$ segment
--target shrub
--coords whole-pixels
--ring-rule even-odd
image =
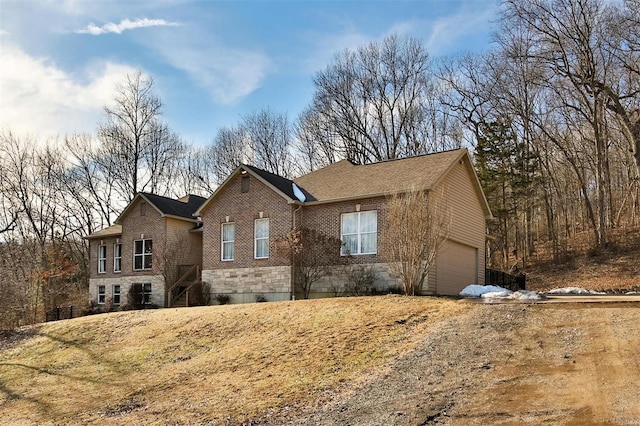
[[[215,298],[218,303],[218,304],[223,305],[228,304],[230,303],[232,299],[230,295],[226,294],[217,294]]]
[[[350,272],[347,275],[347,281],[344,287],[344,293],[353,296],[359,296],[371,294],[376,290],[374,285],[376,278],[376,271],[370,266],[359,265],[352,268]]]
[[[211,304],[211,293],[210,291],[211,287],[209,283],[205,282],[198,282],[191,288],[190,292],[190,304],[194,306],[206,306]]]
[[[266,302],[268,301],[266,297],[262,294],[257,294],[255,297],[256,302],[259,303]]]

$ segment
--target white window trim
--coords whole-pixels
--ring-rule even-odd
[[[145,260],[145,256],[153,256],[153,248],[151,253],[145,253],[145,242],[148,241],[153,241],[152,237],[147,239],[144,239],[134,240],[133,245],[134,245],[133,256],[133,270],[136,271],[152,270],[153,268],[153,258],[152,261],[152,267],[150,268],[146,268],[144,267],[145,263],[144,258]],[[139,240],[143,242],[142,247],[142,253],[140,254],[136,254],[135,248],[136,244]],[[142,268],[135,268],[135,264],[136,256],[138,256],[142,257]]]
[[[102,244],[98,246],[98,261],[97,270],[98,274],[105,274],[106,272],[107,258],[107,252],[106,245]],[[104,257],[101,257],[103,253],[104,253]]]
[[[121,273],[122,269],[122,243],[116,243],[114,244],[113,253],[114,257],[113,266],[113,272],[116,273]],[[120,246],[120,256],[116,256],[116,246]],[[119,260],[120,262],[120,268],[116,270],[116,261]]]
[[[221,261],[233,261],[235,257],[235,223],[233,222],[229,222],[225,223],[221,223]],[[225,241],[224,238],[224,226],[234,225],[233,239]],[[230,258],[224,258],[224,249],[225,243],[228,244],[232,244],[234,248],[233,252],[233,256]]]
[[[106,303],[106,286],[104,285],[99,285],[98,288],[97,304],[101,305]],[[101,293],[100,291],[102,288],[103,292]],[[103,296],[102,301],[101,300],[101,296]]]
[[[152,304],[153,288],[151,283],[142,283],[142,304]],[[145,301],[145,295],[148,295],[148,301]],[[147,285],[149,287],[149,291],[147,293],[146,289]]]
[[[268,254],[265,256],[258,257],[257,254],[258,240],[267,240],[267,244],[269,243],[270,229],[270,223],[269,218],[262,218],[260,219],[255,219],[254,222],[254,259],[268,259],[270,252],[269,247],[267,250]],[[267,222],[267,236],[265,237],[258,238],[256,235],[257,226],[258,222]]]
[[[346,213],[341,214],[340,228],[341,240],[344,241],[343,235],[356,235],[358,244],[357,253],[351,253],[344,251],[344,243],[340,250],[341,250],[341,256],[345,256],[352,255],[350,256],[369,255],[377,255],[377,236],[378,232],[377,219],[377,210],[365,210],[365,211]],[[361,214],[372,212],[376,212],[376,232],[360,232],[360,222]],[[343,234],[342,231],[343,217],[347,215],[357,215],[357,232],[355,233]],[[362,235],[376,234],[376,250],[372,252],[361,252],[362,248],[361,246],[362,240]]]
[[[112,298],[113,304],[119,305],[120,303],[121,305],[122,295],[122,286],[121,286],[118,284],[114,285],[112,285]],[[121,301],[117,302],[115,300],[116,293]],[[115,291],[115,287],[117,287],[119,286],[120,288],[117,294],[116,292]]]

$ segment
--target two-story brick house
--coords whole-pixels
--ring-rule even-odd
[[[356,165],[344,160],[296,179],[291,180],[245,165],[239,166],[205,203],[195,212],[203,221],[203,261],[202,281],[209,283],[213,294],[230,294],[235,302],[252,302],[259,293],[271,300],[286,300],[294,294],[291,260],[269,253],[270,242],[297,227],[311,228],[342,240],[344,250],[350,253],[345,266],[336,266],[334,273],[316,283],[311,293],[315,296],[331,295],[347,277],[349,265],[369,265],[377,274],[376,286],[380,289],[398,285],[398,278],[389,269],[389,246],[394,243],[393,235],[387,235],[385,228],[385,207],[391,195],[417,189],[444,192],[450,210],[452,227],[449,237],[429,274],[425,293],[456,294],[469,283],[484,284],[486,219],[492,216],[466,149],[445,152],[366,165]]]
[[[205,199],[191,194],[178,200],[140,192],[126,207],[113,225],[86,237],[89,241],[91,269],[90,282],[90,298],[100,305],[110,301],[115,305],[126,304],[130,288],[135,284],[139,289],[143,303],[164,306],[168,305],[167,292],[183,275],[190,281],[183,280],[185,287],[198,278],[202,260],[202,235],[200,227],[201,221],[192,215]]]
[[[95,266],[91,280],[91,298],[99,302],[107,297],[116,298],[116,285],[122,299],[130,285],[143,283],[150,289],[150,300],[161,306],[170,306],[175,294],[167,295],[178,275],[168,281],[161,255],[156,261],[157,253],[168,255],[166,241],[181,236],[180,253],[188,258],[178,264],[201,266],[201,281],[208,284],[212,296],[223,294],[231,296],[233,303],[254,302],[259,294],[269,300],[287,300],[295,295],[292,259],[273,252],[273,241],[297,227],[309,228],[342,241],[343,262],[313,285],[311,297],[329,296],[344,283],[353,265],[366,265],[376,272],[376,288],[381,289],[399,285],[399,279],[389,270],[390,248],[396,241],[386,228],[385,209],[392,195],[416,189],[444,194],[450,214],[451,228],[448,238],[429,273],[424,292],[431,294],[456,294],[469,283],[484,284],[486,221],[491,214],[466,148],[444,152],[359,166],[345,160],[292,180],[246,165],[240,165],[208,199],[191,196],[188,202],[141,194],[129,204],[114,226],[91,235],[91,262]],[[104,271],[105,265],[116,261],[116,254],[121,253],[120,272]],[[181,208],[177,212],[170,213],[169,206]]]

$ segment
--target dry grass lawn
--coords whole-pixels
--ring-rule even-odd
[[[340,389],[348,383],[378,371],[396,357],[413,349],[427,330],[440,320],[469,309],[469,305],[448,299],[385,296],[361,298],[349,298],[113,313],[33,326],[4,337],[0,345],[0,423],[23,424],[117,424],[236,423],[288,410],[294,406],[321,403],[329,390]]]

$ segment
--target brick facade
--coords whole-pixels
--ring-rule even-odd
[[[213,297],[222,294],[231,295],[233,303],[254,302],[257,295],[265,296],[267,300],[286,300],[293,296],[291,258],[275,251],[273,243],[277,238],[287,235],[293,227],[314,229],[330,237],[341,238],[341,214],[372,211],[377,211],[376,253],[344,256],[341,263],[332,268],[331,273],[312,285],[310,297],[320,297],[342,294],[352,271],[362,267],[370,268],[375,274],[374,287],[380,292],[400,285],[399,277],[390,271],[390,246],[396,242],[386,229],[386,208],[389,198],[385,195],[395,191],[410,190],[417,181],[422,187],[446,193],[451,214],[453,231],[429,274],[424,293],[456,294],[463,285],[483,282],[484,258],[485,219],[491,216],[466,150],[459,150],[430,156],[379,163],[372,166],[358,166],[345,162],[320,170],[322,179],[301,178],[302,189],[313,187],[314,194],[339,194],[334,198],[313,198],[313,194],[304,202],[298,201],[292,187],[293,182],[250,167],[241,166],[229,178],[196,212],[202,219],[202,228],[193,233],[194,223],[187,219],[176,220],[162,216],[152,205],[143,205],[140,198],[129,206],[121,219],[122,235],[91,238],[91,298],[97,298],[97,285],[106,285],[108,294],[113,283],[120,282],[123,298],[131,284],[153,282],[154,300],[165,306],[164,293],[165,258],[181,264],[201,264],[202,282],[207,284]],[[153,239],[153,268],[142,271],[133,271],[134,240]],[[269,257],[255,258],[255,224],[257,219],[269,219]],[[233,259],[222,260],[222,224],[234,224]],[[107,271],[103,274],[97,274],[97,254],[100,243],[107,245]],[[113,243],[122,242],[122,273],[113,273]],[[353,188],[358,197],[350,198],[346,189]],[[341,173],[357,173],[346,180]],[[360,172],[369,177],[362,180]],[[370,188],[370,183],[377,186],[375,190]]]
[[[178,278],[178,265],[201,264],[202,254],[202,233],[190,232],[196,224],[191,221],[164,217],[151,205],[141,198],[137,198],[128,208],[126,214],[120,218],[123,232],[119,235],[93,238],[89,239],[91,268],[89,284],[90,300],[97,300],[98,286],[105,285],[107,298],[112,297],[112,285],[121,285],[122,305],[127,302],[127,296],[130,286],[135,283],[152,283],[152,303],[161,306],[166,306],[165,283],[165,274],[169,285]],[[134,245],[136,240],[152,240],[152,267],[147,269],[134,270]],[[105,273],[98,273],[98,256],[99,246],[104,244],[107,248],[107,267]],[[113,269],[115,243],[122,243],[121,272],[116,273]]]

